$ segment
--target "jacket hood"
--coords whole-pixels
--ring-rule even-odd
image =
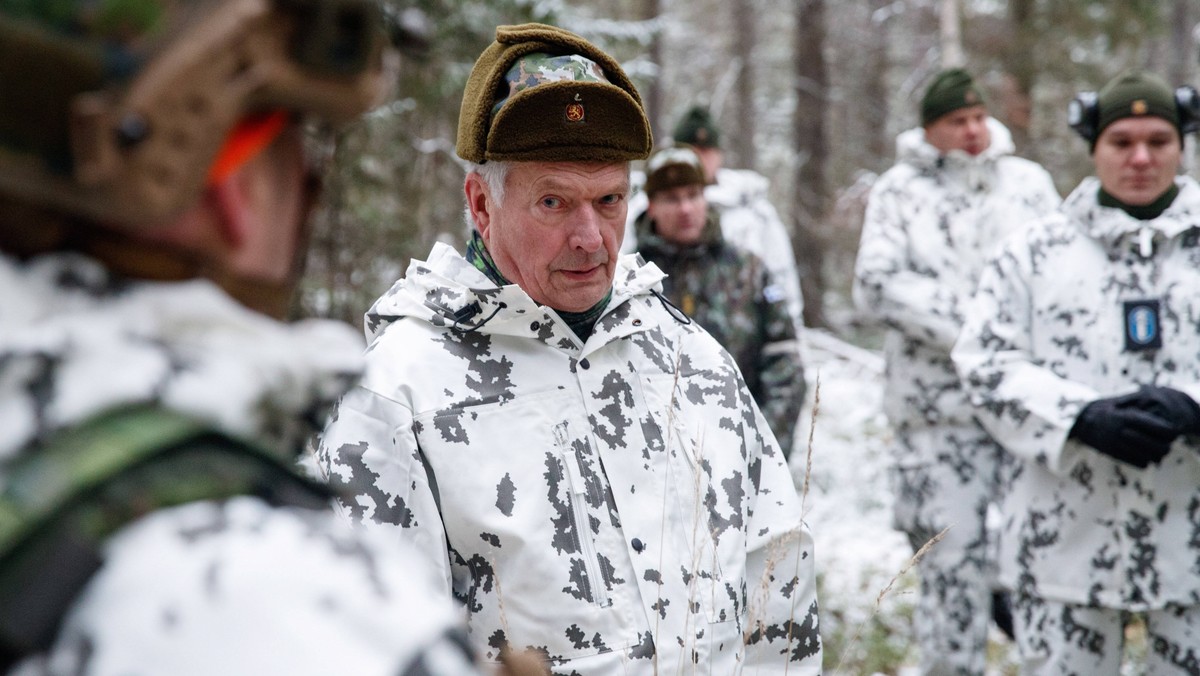
[[[722,168],[717,171],[715,183],[705,186],[705,196],[711,206],[721,209],[744,206],[758,200],[768,198],[770,183],[766,177],[752,170]]]
[[[1171,239],[1196,226],[1200,221],[1200,184],[1188,176],[1176,176],[1175,183],[1181,190],[1169,207],[1155,219],[1139,220],[1119,208],[1100,206],[1098,199],[1100,180],[1093,176],[1084,179],[1080,184],[1063,202],[1062,211],[1065,216],[1080,227],[1085,234],[1110,246],[1116,245],[1125,237],[1142,237],[1141,233],[1145,232],[1147,237],[1159,236],[1165,239]]]
[[[416,318],[436,326],[483,332],[487,334],[529,336],[532,322],[544,322],[554,315],[553,310],[537,303],[515,284],[498,287],[454,249],[445,243],[436,243],[426,261],[413,260],[402,278],[374,303],[365,316],[364,330],[368,341],[374,340],[386,327],[404,317]],[[666,276],[657,266],[645,262],[636,253],[619,257],[614,276],[612,299],[604,312],[605,316],[632,297],[661,289],[661,280]]]
[[[0,335],[0,445],[0,477],[4,459],[34,440],[81,423],[103,412],[122,406],[153,405],[209,420],[225,431],[284,449],[299,451],[309,436],[320,429],[325,414],[361,374],[363,341],[350,326],[330,320],[309,320],[286,325],[243,308],[208,281],[198,280],[177,283],[135,282],[114,277],[100,263],[75,254],[51,254],[21,264],[0,255],[0,285],[9,292],[0,301],[0,315],[5,319]]]
[[[910,164],[920,169],[932,169],[948,162],[966,166],[993,163],[999,158],[1013,153],[1015,149],[1011,134],[1005,125],[994,118],[988,117],[986,122],[991,138],[989,146],[977,156],[972,156],[960,151],[952,151],[945,155],[925,140],[924,127],[917,127],[903,132],[896,137],[896,161]]]

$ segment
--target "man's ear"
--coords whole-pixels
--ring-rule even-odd
[[[212,200],[217,209],[219,232],[222,239],[231,249],[236,250],[244,244],[256,217],[253,209],[249,183],[242,171],[236,171],[208,188]]]
[[[464,187],[467,207],[480,234],[486,243],[490,222],[490,214],[493,204],[487,184],[479,174],[471,173],[466,176]]]

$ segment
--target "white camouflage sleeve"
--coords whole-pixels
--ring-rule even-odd
[[[1031,265],[1024,237],[1012,241],[984,269],[974,298],[965,308],[965,321],[962,333],[951,354],[964,386],[976,407],[976,417],[1007,450],[1026,460],[1039,462],[1055,472],[1063,472],[1073,464],[1074,458],[1068,456],[1082,447],[1076,444],[1065,444],[1070,429],[1083,405],[1097,397],[1097,392],[1089,386],[1061,378],[1032,353],[1030,290],[1026,282]]]
[[[958,300],[955,290],[940,280],[937,271],[920,269],[909,260],[908,227],[896,202],[899,187],[877,184],[869,197],[856,264],[853,294],[856,305],[880,319],[887,325],[914,339],[949,350],[954,343],[960,327]]]
[[[318,460],[331,485],[339,494],[339,500],[343,513],[353,521],[371,527],[395,532],[398,539],[406,542],[428,559],[445,583],[444,593],[451,594],[451,575],[445,534],[439,512],[434,488],[430,483],[412,428],[413,416],[409,408],[360,385],[344,395],[323,434],[318,449]]]
[[[819,675],[822,667],[822,647],[820,643],[813,538],[802,518],[802,505],[791,476],[780,452],[768,445],[760,459],[757,497],[748,514],[746,578],[754,587],[748,590],[745,674],[790,674],[794,676]],[[758,414],[758,425],[765,429],[765,420]]]

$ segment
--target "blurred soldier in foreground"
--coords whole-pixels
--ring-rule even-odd
[[[1200,128],[1200,99],[1190,86],[1173,90],[1157,76],[1132,70],[1072,102],[1072,125],[1090,144],[1096,175],[1083,180],[1061,207],[1009,242],[984,270],[953,355],[982,422],[1020,462],[1006,481],[1000,560],[1002,580],[1014,588],[1015,629],[1024,674],[1090,674],[1112,676],[1121,673],[1125,631],[1135,612],[1144,617],[1146,638],[1145,674],[1200,674],[1200,405],[1200,184],[1179,172],[1184,134]]]
[[[419,547],[441,573],[443,590],[467,606],[472,645],[493,658],[508,646],[541,651],[557,674],[816,674],[822,668],[812,543],[783,454],[731,358],[713,338],[661,297],[662,271],[634,256],[616,256],[626,218],[630,161],[648,156],[652,141],[639,94],[615,60],[583,38],[549,25],[499,26],[495,41],[477,60],[464,92],[456,150],[470,164],[464,186],[472,237],[463,255],[440,243],[367,312],[368,367],[361,385],[345,395],[322,439],[321,454],[333,481],[355,494],[343,503],[350,516]]]
[[[787,457],[792,451],[794,428],[804,401],[806,385],[798,342],[784,296],[759,257],[724,242],[716,211],[709,208],[704,193],[705,179],[699,157],[688,146],[675,146],[658,152],[648,161],[645,189],[649,202],[646,210],[636,218],[640,254],[668,274],[662,285],[667,298],[706,329],[733,355],[750,390]]]
[[[382,99],[396,58],[383,38],[376,6],[357,0],[314,0],[304,3],[262,0],[82,2],[0,3],[0,470],[0,669],[33,674],[476,674],[450,604],[429,592],[434,583],[424,562],[405,551],[348,530],[329,508],[332,493],[295,471],[296,454],[338,396],[359,375],[361,342],[347,327],[317,320],[287,326],[279,321],[298,275],[313,192],[300,130],[303,122],[346,123]]]
[[[788,230],[768,198],[769,181],[756,171],[723,167],[724,156],[721,147],[721,133],[707,108],[698,106],[688,110],[679,120],[673,132],[674,143],[690,146],[700,158],[705,170],[705,200],[718,214],[722,235],[726,243],[752,253],[764,261],[777,289],[782,291],[789,314],[796,328],[797,337],[803,333],[803,299],[800,279]],[[640,247],[637,229],[630,226],[622,244],[622,252],[632,252]],[[646,207],[645,191],[636,193],[630,204],[631,218],[636,218]]]
[[[952,68],[936,75],[921,102],[922,127],[906,131],[897,138],[897,164],[881,176],[870,192],[857,261],[854,295],[861,310],[887,325],[885,411],[894,430],[895,527],[907,534],[915,551],[948,526],[950,530],[918,563],[922,591],[915,620],[924,674],[983,675],[994,572],[986,519],[990,505],[996,501],[997,475],[1003,459],[1002,450],[977,422],[949,355],[962,321],[962,312],[988,254],[1003,238],[1056,207],[1060,199],[1046,170],[1014,155],[1009,132],[989,115],[981,93],[967,72]],[[997,595],[995,601],[1003,621],[1005,596]]]

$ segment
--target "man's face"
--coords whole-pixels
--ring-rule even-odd
[[[944,115],[925,126],[925,137],[928,142],[944,154],[954,150],[959,150],[976,157],[990,146],[990,133],[986,124],[987,110],[982,104],[958,109]]]
[[[1140,206],[1149,204],[1162,195],[1172,184],[1181,160],[1180,138],[1174,125],[1165,119],[1157,117],[1131,117],[1118,120],[1105,128],[1097,140],[1093,153],[1097,175],[1105,191],[1127,205]]]
[[[619,246],[623,237],[630,184],[628,163],[514,162],[508,175],[502,204],[494,201],[484,181],[476,174],[468,175],[466,188],[468,203],[482,237],[501,273],[528,293],[536,301],[557,310],[580,312],[591,308],[606,295],[612,286]]]
[[[689,245],[698,242],[702,234],[706,219],[707,203],[701,185],[687,185],[659,190],[649,199],[648,214],[658,235],[670,242],[682,245]]]

